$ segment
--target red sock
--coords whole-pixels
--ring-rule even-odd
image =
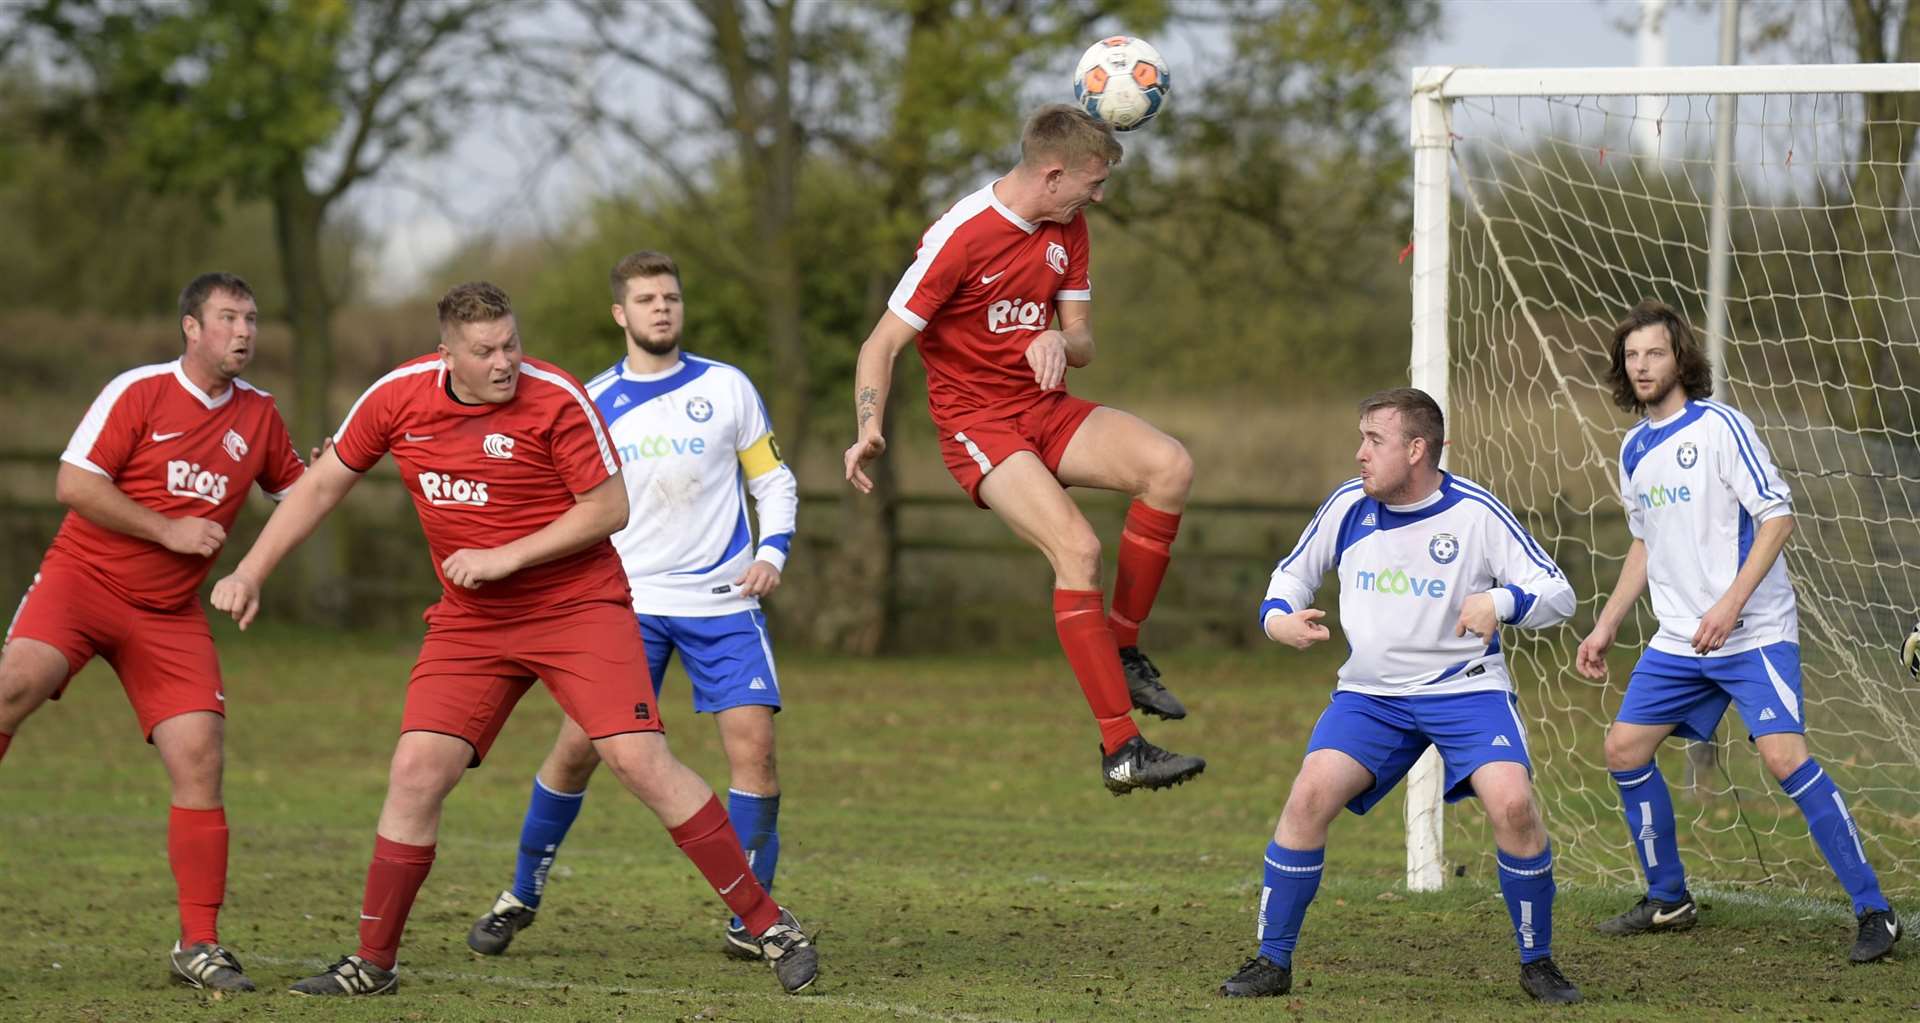
[[[7,749],[10,744],[12,736],[5,733],[0,733],[0,760],[3,760]]]
[[[224,897],[227,876],[229,833],[223,808],[190,809],[170,807],[168,838],[169,859],[176,881],[182,948],[204,942],[217,943],[217,919]]]
[[[669,829],[673,841],[701,872],[749,933],[758,936],[778,921],[780,910],[755,877],[728,816],[718,797],[714,796],[686,822]]]
[[[1103,751],[1110,753],[1140,733],[1130,717],[1131,701],[1111,630],[1103,614],[1102,591],[1055,589],[1054,594],[1054,618],[1060,643],[1100,728]]]
[[[1136,500],[1129,507],[1119,547],[1116,581],[1109,622],[1119,647],[1137,646],[1140,626],[1149,614],[1168,567],[1171,545],[1176,537],[1181,516],[1177,513],[1162,512]]]
[[[369,868],[361,913],[359,957],[388,971],[394,968],[401,935],[417,893],[430,871],[435,855],[436,845],[408,845],[376,835],[374,855]]]

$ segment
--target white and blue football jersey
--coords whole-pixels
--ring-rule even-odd
[[[1749,419],[1733,408],[1711,400],[1695,400],[1667,420],[1657,423],[1644,420],[1627,433],[1621,451],[1620,486],[1632,535],[1647,545],[1649,586],[1659,629],[1649,647],[1673,655],[1698,656],[1690,644],[1703,616],[1726,593],[1748,556],[1757,523],[1792,513],[1790,494]],[[1798,642],[1797,607],[1783,556],[1774,562],[1748,601],[1737,624],[1721,648],[1705,656],[1729,656],[1779,642]]]
[[[757,599],[740,594],[733,584],[756,559],[784,568],[795,526],[798,500],[796,479],[781,459],[764,406],[747,375],[733,366],[685,353],[675,368],[656,374],[635,374],[621,361],[588,382],[587,390],[606,420],[621,459],[630,505],[629,525],[611,537],[629,578],[636,613],[690,617],[727,615],[758,607]],[[760,528],[757,548],[748,520],[746,496],[752,491]]]
[[[1420,503],[1393,507],[1367,496],[1358,477],[1338,486],[1313,517],[1293,551],[1276,566],[1260,615],[1263,627],[1269,615],[1308,608],[1327,570],[1337,570],[1340,584],[1340,621],[1351,655],[1339,670],[1337,688],[1378,696],[1434,695],[1512,689],[1497,635],[1490,642],[1454,632],[1463,602],[1475,593],[1490,592],[1502,624],[1535,629],[1563,622],[1575,608],[1575,592],[1547,553],[1526,531],[1516,516],[1489,492],[1466,479],[1443,472],[1441,486]]]

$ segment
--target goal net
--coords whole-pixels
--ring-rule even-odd
[[[1502,636],[1517,682],[1560,878],[1586,884],[1643,885],[1601,746],[1634,660],[1655,629],[1646,599],[1622,630],[1605,682],[1576,673],[1573,655],[1615,582],[1630,540],[1616,480],[1620,438],[1639,418],[1614,407],[1605,378],[1612,325],[1643,296],[1676,305],[1717,353],[1716,396],[1750,415],[1792,492],[1797,527],[1784,554],[1798,595],[1809,746],[1848,798],[1867,854],[1894,900],[1920,892],[1920,685],[1894,662],[1920,603],[1920,176],[1916,166],[1920,65],[1416,72],[1415,377],[1441,389],[1449,417],[1449,467],[1502,495],[1567,573],[1582,598],[1573,621],[1554,630]],[[1711,887],[1798,891],[1844,902],[1797,809],[1760,763],[1737,711],[1730,709],[1712,743],[1664,743],[1658,760],[1674,791],[1680,846],[1692,879]],[[1411,801],[1409,883],[1420,889],[1459,868],[1492,877],[1492,835],[1475,803],[1445,810],[1443,853],[1414,840],[1432,805]],[[1726,211],[1716,230],[1716,168]]]

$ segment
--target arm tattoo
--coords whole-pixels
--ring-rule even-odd
[[[858,391],[857,400],[858,427],[864,429],[865,425],[877,414],[878,390],[869,386]]]

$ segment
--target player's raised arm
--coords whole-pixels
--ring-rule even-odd
[[[232,615],[244,631],[258,612],[261,587],[284,557],[308,538],[360,479],[362,474],[346,466],[334,448],[329,448],[299,479],[271,515],[258,538],[230,575],[217,582],[210,597],[214,608]]]
[[[865,494],[872,491],[872,483],[863,471],[865,466],[884,453],[886,445],[883,433],[883,411],[890,388],[893,366],[898,354],[918,334],[919,329],[890,309],[883,314],[861,347],[856,366],[855,386],[857,433],[856,441],[845,453],[845,478]]]
[[[1259,614],[1264,633],[1272,639],[1302,649],[1330,637],[1330,631],[1318,621],[1325,613],[1309,606],[1326,571],[1335,564],[1338,552],[1337,537],[1349,509],[1365,495],[1358,478],[1341,483],[1320,507],[1291,552],[1277,564]]]

